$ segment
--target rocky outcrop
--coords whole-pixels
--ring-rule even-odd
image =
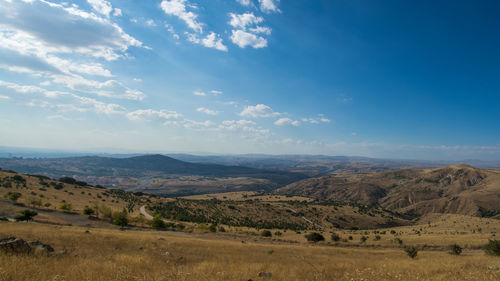
[[[0,239],[0,253],[9,254],[43,254],[48,255],[54,252],[54,249],[49,245],[43,243],[39,241],[34,241],[29,243],[22,239],[14,237],[7,237],[9,238]]]

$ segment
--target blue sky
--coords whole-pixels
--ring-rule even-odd
[[[28,1],[0,0],[0,145],[100,152],[177,152],[357,155],[362,156],[438,160],[482,159],[497,160],[500,156],[500,100],[499,96],[500,38],[500,3],[496,1],[420,1],[409,4],[405,1],[370,1],[200,0],[113,1],[99,0],[77,1],[35,0]]]

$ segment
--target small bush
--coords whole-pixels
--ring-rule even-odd
[[[272,237],[272,235],[271,231],[267,230],[265,230],[261,232],[261,236],[266,237]]]
[[[128,225],[128,221],[127,214],[124,212],[116,212],[114,213],[113,214],[113,224],[123,227],[127,226]]]
[[[71,211],[72,207],[73,206],[69,203],[63,203],[59,205],[59,209],[67,211]]]
[[[208,228],[210,232],[215,232],[213,233],[217,232],[217,228],[215,224],[211,224]]]
[[[360,240],[362,244],[363,243],[366,242],[368,239],[369,238],[365,236],[361,236]]]
[[[166,226],[163,220],[159,215],[155,215],[151,223],[151,226],[156,229],[162,229],[166,228]]]
[[[409,257],[413,259],[417,257],[418,251],[419,250],[415,247],[413,246],[409,246],[405,248],[405,251]]]
[[[14,202],[16,202],[21,196],[21,194],[17,192],[9,192],[6,197],[10,200]]]
[[[315,232],[305,235],[305,238],[310,242],[315,242],[324,241],[325,239],[323,235],[319,233]]]
[[[29,221],[33,219],[38,213],[34,211],[30,210],[24,210],[20,212],[21,214],[14,217],[15,220],[18,221]]]
[[[276,236],[282,236],[282,232],[278,231],[277,231],[273,234]]]
[[[332,233],[331,238],[331,240],[337,242],[341,240],[341,238],[338,234],[334,233]]]
[[[457,255],[457,256],[461,254],[463,249],[463,248],[458,245],[458,244],[454,244],[449,246],[449,254],[453,255]]]
[[[374,239],[374,241],[378,241],[381,240],[381,236],[380,235],[376,235]]]
[[[91,207],[87,206],[85,206],[83,210],[83,214],[90,217],[90,216],[94,215],[95,211]]]
[[[494,256],[500,256],[500,241],[498,240],[489,240],[489,243],[483,247],[483,251],[484,250],[486,254]]]

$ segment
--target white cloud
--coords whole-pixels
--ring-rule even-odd
[[[268,27],[258,26],[254,28],[249,28],[249,32],[250,31],[256,34],[260,33],[268,35],[270,35],[272,30]]]
[[[95,11],[107,17],[109,17],[109,15],[113,10],[111,3],[105,0],[87,0],[87,1],[92,7]]]
[[[262,17],[257,17],[252,13],[246,12],[248,13],[240,14],[228,13],[231,18],[229,24],[233,27],[245,30],[247,26],[260,23],[264,20]]]
[[[185,22],[188,26],[188,27],[197,32],[201,33],[203,30],[202,25],[197,19],[198,15],[190,11],[189,12],[186,10],[186,6],[187,0],[163,0],[161,3],[161,7],[166,14],[175,16],[179,18]]]
[[[0,95],[0,99],[5,99],[3,100],[10,99],[10,97],[5,95]]]
[[[206,93],[202,91],[200,91],[196,90],[198,91],[193,91],[193,94],[197,96],[206,96]]]
[[[262,48],[267,47],[267,40],[264,38],[248,32],[241,30],[232,30],[232,32],[231,39],[233,43],[237,45],[241,48],[246,48],[244,47],[250,46],[256,49],[258,48]]]
[[[254,106],[247,106],[240,114],[241,116],[245,116],[257,118],[260,117],[264,118],[278,116],[281,114],[273,111],[272,108],[266,105],[262,104],[258,104]]]
[[[271,134],[269,130],[258,127],[256,123],[252,121],[246,120],[225,120],[218,126],[218,130],[221,131],[238,132],[242,133],[241,137],[250,138],[262,138],[269,137]]]
[[[263,37],[257,34],[263,34],[270,35],[272,30],[268,27],[262,26],[255,26],[265,20],[261,17],[257,17],[252,13],[248,12],[243,14],[237,14],[231,13],[229,14],[231,18],[229,22],[229,25],[237,29],[233,29],[231,37],[232,42],[237,45],[241,48],[245,48],[246,46],[250,46],[254,48],[263,48],[267,46],[267,40]]]
[[[38,1],[34,0],[29,3],[17,2],[7,5],[0,5],[0,49],[9,54],[5,62],[0,67],[11,71],[49,79],[70,89],[110,97],[133,99],[143,99],[144,93],[128,88],[115,79],[108,80],[102,82],[85,78],[80,75],[88,75],[106,77],[113,77],[112,73],[101,63],[93,60],[100,58],[107,60],[113,60],[127,56],[126,52],[130,46],[143,47],[142,43],[124,32],[117,24],[112,23],[109,19],[81,10],[75,5],[59,4],[46,1]],[[111,11],[107,1],[94,0],[89,2],[98,13],[108,16]],[[49,81],[45,81],[41,86],[48,86]],[[65,28],[52,28],[58,25]]]
[[[223,45],[223,41],[217,33],[211,32],[204,38],[199,38],[197,34],[186,32],[185,32],[188,41],[197,44],[199,44],[208,48],[213,48],[222,51],[228,51],[227,46]]]
[[[221,51],[228,51],[227,46],[226,46],[221,42],[223,41],[217,33],[211,32],[211,33],[207,35],[204,39],[201,40],[201,44],[206,47],[210,48],[214,48]]]
[[[300,124],[300,122],[295,120],[293,120],[289,118],[281,118],[274,122],[275,125],[280,126],[288,125],[299,126]]]
[[[157,25],[153,19],[149,19],[145,21],[146,25],[153,27],[157,26]]]
[[[178,120],[183,118],[183,116],[175,111],[158,110],[148,109],[140,109],[142,110],[138,110],[130,112],[126,114],[126,117],[131,120],[142,120],[147,121],[160,120],[164,121],[171,120]]]
[[[321,123],[316,119],[312,118],[302,118],[302,121],[305,122],[313,124],[317,124]]]
[[[165,28],[171,33],[174,39],[179,40],[180,36],[175,32],[175,30],[172,25],[166,24],[165,23]]]
[[[258,0],[260,4],[260,10],[266,13],[275,12],[281,12],[277,6],[277,5],[279,2],[279,0]]]
[[[251,5],[251,0],[235,0],[242,5],[247,6]]]
[[[213,110],[202,107],[200,107],[196,109],[197,112],[201,112],[206,114],[209,115],[216,115],[220,112]]]
[[[0,46],[17,52],[24,55],[33,55],[48,61],[55,53],[72,54],[80,54],[112,60],[122,57],[124,52],[131,46],[144,47],[141,42],[126,33],[116,24],[112,23],[107,19],[79,9],[73,6],[68,7],[63,5],[50,2],[33,0],[31,3],[17,2],[7,5],[0,5]],[[53,28],[53,26],[64,26],[64,28]],[[67,30],[72,30],[69,35]]]
[[[305,122],[313,124],[328,123],[332,122],[330,121],[332,120],[325,118],[323,114],[319,114],[319,118],[303,118],[301,119],[304,123]]]
[[[211,90],[210,93],[214,95],[219,95],[223,93],[222,91],[216,90]]]
[[[27,94],[41,94],[46,97],[51,98],[52,98],[63,95],[68,95],[71,93],[56,91],[50,91],[40,87],[31,85],[21,85],[14,83],[0,80],[0,86],[13,90],[18,93]]]
[[[103,82],[92,80],[85,79],[84,77],[76,75],[52,75],[53,81],[55,83],[64,85],[69,89],[88,93],[106,97],[118,98],[136,100],[142,100],[146,95],[140,91],[131,89],[125,86],[121,82],[114,80],[108,80]]]
[[[122,16],[122,10],[118,8],[115,8],[113,14],[113,16],[118,17],[118,16]]]

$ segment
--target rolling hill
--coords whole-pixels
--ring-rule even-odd
[[[456,165],[436,169],[416,170],[408,169],[378,173],[364,174],[339,174],[303,180],[286,186],[277,190],[280,194],[312,197],[317,199],[357,203],[369,205],[378,205],[384,208],[404,213],[415,213],[421,215],[431,213],[451,213],[475,216],[500,218],[500,171],[479,169],[464,165]]]
[[[204,163],[193,163],[181,161],[167,156],[159,155],[145,155],[126,158],[118,158],[94,156],[59,158],[0,158],[0,168],[14,170],[22,173],[39,174],[53,178],[58,178],[68,176],[93,184],[130,190],[147,192],[166,195],[180,195],[239,190],[257,190],[274,189],[307,177],[304,174],[277,170],[268,170],[244,167]]]

